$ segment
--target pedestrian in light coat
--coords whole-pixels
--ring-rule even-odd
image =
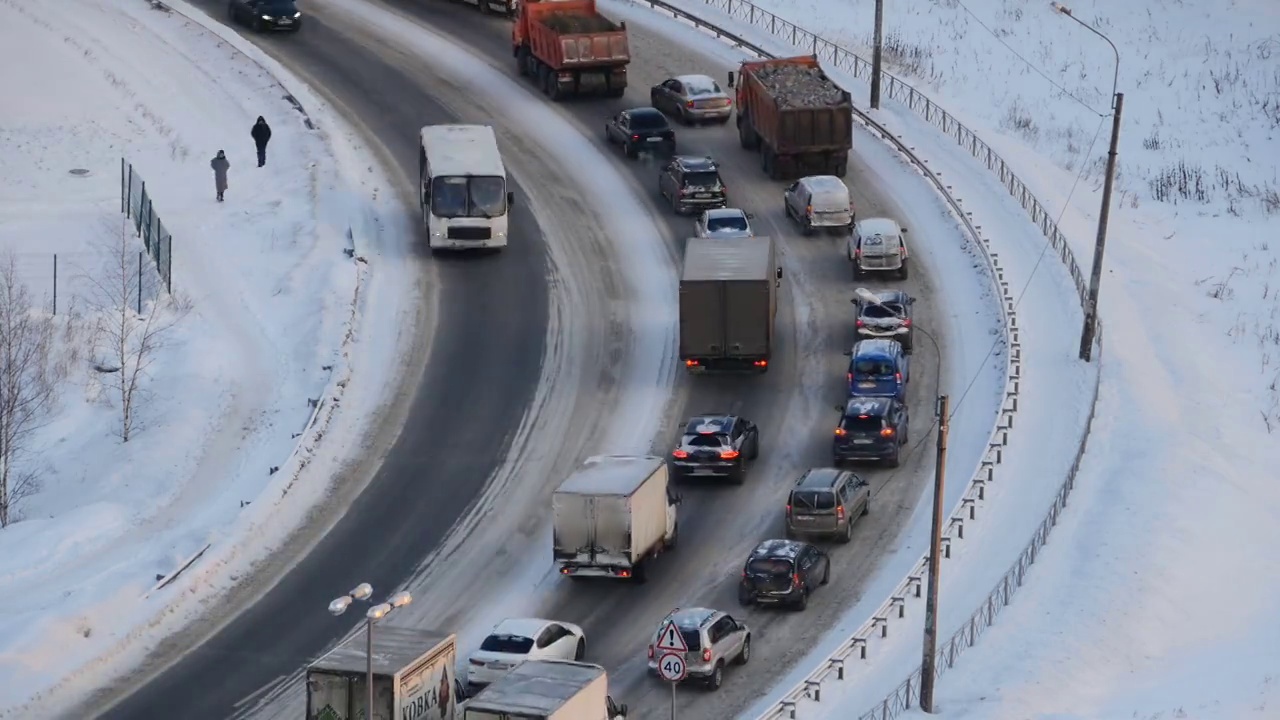
[[[216,156],[211,161],[210,165],[214,172],[215,176],[216,197],[217,201],[222,202],[224,193],[228,187],[227,176],[227,172],[229,168],[229,162],[226,157],[223,150],[219,150]]]
[[[266,148],[271,136],[271,129],[262,116],[259,116],[251,131],[251,134],[256,146],[258,162],[258,167],[264,167],[266,158]]]

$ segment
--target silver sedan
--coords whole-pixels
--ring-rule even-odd
[[[705,211],[696,222],[695,227],[696,236],[700,238],[722,238],[753,237],[754,233],[749,222],[753,215],[736,208],[718,208]]]
[[[669,79],[651,88],[651,105],[667,114],[677,118],[686,124],[709,122],[725,123],[730,119],[733,103],[731,98],[714,79],[705,75],[681,75]]]

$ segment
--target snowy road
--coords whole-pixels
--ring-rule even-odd
[[[546,311],[551,329],[533,421],[516,433],[507,468],[494,475],[475,515],[441,546],[440,539],[485,479],[467,453],[500,426],[486,423],[506,396],[480,397],[447,376],[484,377],[479,342],[498,342],[493,322],[528,304],[511,287],[512,278],[493,279],[494,264],[450,264],[441,275],[465,277],[453,292],[472,293],[479,284],[501,297],[451,299],[448,278],[439,305],[477,313],[469,333],[442,314],[436,352],[419,393],[451,391],[457,399],[436,399],[429,418],[454,435],[428,435],[414,419],[371,488],[320,545],[257,604],[113,711],[116,717],[143,716],[180,702],[190,717],[225,717],[238,702],[257,717],[297,715],[297,685],[282,680],[349,626],[296,608],[314,606],[361,579],[389,590],[438,545],[441,551],[417,573],[410,587],[418,599],[398,621],[459,630],[465,651],[504,613],[537,612],[584,624],[592,644],[589,658],[609,668],[615,692],[641,716],[667,698],[642,674],[645,636],[672,605],[700,602],[735,608],[731,585],[745,551],[767,534],[777,534],[782,497],[789,482],[805,467],[829,464],[830,426],[843,391],[844,351],[851,341],[848,270],[836,238],[800,238],[780,212],[781,184],[765,180],[754,157],[741,151],[729,128],[680,129],[682,148],[721,159],[735,202],[757,213],[757,224],[783,243],[785,271],[779,354],[769,374],[755,380],[704,378],[681,382],[680,400],[665,413],[663,428],[638,430],[632,439],[663,453],[684,413],[723,408],[755,419],[764,431],[762,456],[745,488],[684,488],[680,550],[659,563],[646,587],[562,587],[550,570],[542,508],[555,484],[582,454],[621,447],[621,441],[591,432],[612,421],[615,400],[636,391],[611,370],[616,356],[637,329],[637,309],[624,307],[626,282],[608,226],[571,190],[598,178],[567,177],[546,154],[560,148],[535,146],[534,109],[520,104],[533,94],[513,90],[508,107],[485,107],[449,66],[422,56],[432,35],[405,22],[386,28],[345,16],[359,5],[313,4],[309,26],[297,38],[261,40],[264,47],[316,84],[383,141],[405,176],[412,174],[412,140],[418,125],[458,118],[494,123],[508,135],[530,135],[530,145],[511,159],[516,179],[539,178],[538,188],[525,181],[518,193],[539,202],[538,215],[556,273],[553,277]],[[729,676],[724,692],[713,695],[687,693],[683,715],[724,719],[751,702],[782,669],[801,657],[864,591],[882,555],[901,548],[900,530],[917,509],[930,453],[917,449],[899,471],[866,471],[876,489],[875,510],[849,547],[835,553],[832,585],[817,594],[804,615],[748,612],[757,637],[753,665]],[[626,100],[573,103],[555,110],[590,139],[582,153],[605,152],[659,221],[666,258],[677,257],[691,221],[669,216],[652,191],[656,167],[623,161],[599,139],[602,120],[623,107],[645,104],[648,86],[677,71],[722,75],[732,60],[703,56],[642,28],[632,27],[631,89]],[[512,78],[508,25],[444,3],[395,2],[389,6],[456,39],[484,60],[474,73],[498,72]],[[917,272],[906,286],[918,297],[917,316],[938,336],[946,355],[972,362],[947,329],[962,326],[987,339],[990,321],[970,301],[941,308],[928,272]],[[938,229],[942,215],[882,195],[875,180],[882,169],[859,164],[855,153],[850,177],[860,215],[895,214],[911,226]],[[911,389],[917,439],[925,432],[939,368],[932,346],[919,344]],[[995,393],[976,392],[968,407],[978,437],[986,436],[996,403]],[[529,348],[500,375],[528,373],[542,353]],[[495,263],[542,263],[527,246]],[[573,218],[555,243],[544,217]],[[440,483],[425,482],[418,467],[433,460]],[[977,367],[947,367],[944,378],[974,376]],[[514,597],[504,608],[476,604],[493,597]],[[582,308],[615,310],[609,317],[582,313]],[[965,439],[952,437],[962,463]]]

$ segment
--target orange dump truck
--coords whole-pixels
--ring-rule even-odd
[[[513,51],[520,74],[529,76],[553,101],[581,93],[598,92],[611,97],[622,97],[627,84],[627,68],[630,58],[625,23],[617,24],[598,13],[595,0],[523,0],[519,5],[512,33]]]
[[[848,152],[852,149],[852,103],[850,94],[827,77],[814,56],[742,62],[735,84],[731,72],[730,85],[737,87],[737,124],[742,148],[761,151],[763,169],[773,179],[793,178],[811,174],[846,176]]]

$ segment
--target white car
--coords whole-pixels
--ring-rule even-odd
[[[467,681],[469,685],[478,686],[488,685],[524,661],[530,659],[582,660],[585,655],[585,634],[579,626],[570,623],[541,619],[505,619],[495,627],[482,643],[479,650],[470,656],[467,668]]]
[[[753,237],[754,233],[750,224],[750,219],[754,216],[736,208],[720,208],[704,211],[695,224],[696,238],[720,238]]]

